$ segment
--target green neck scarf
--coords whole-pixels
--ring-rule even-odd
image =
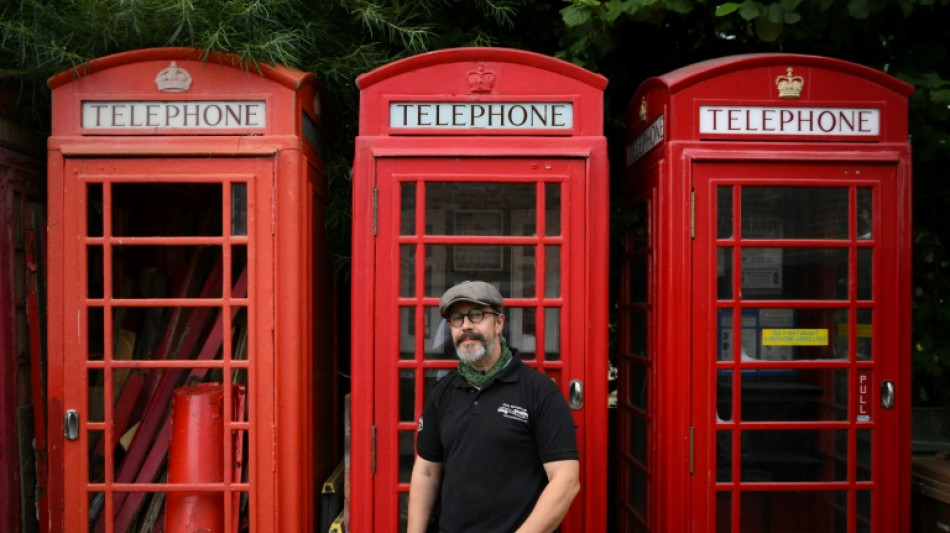
[[[459,373],[472,385],[478,388],[482,387],[490,381],[512,361],[512,353],[505,343],[501,343],[501,355],[494,365],[488,370],[483,372],[475,369],[471,364],[459,362],[458,369]]]

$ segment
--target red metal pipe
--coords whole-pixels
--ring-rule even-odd
[[[203,383],[193,386],[176,389],[173,400],[172,412],[173,422],[168,464],[168,483],[203,483],[223,481],[224,446],[223,441],[224,389],[218,383]],[[224,495],[219,492],[205,492],[168,492],[166,502],[166,515],[165,530],[171,533],[219,533],[224,531]]]

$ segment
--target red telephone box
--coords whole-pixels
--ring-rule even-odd
[[[322,221],[326,195],[320,151],[322,120],[317,85],[313,74],[259,64],[242,68],[237,58],[189,49],[147,49],[100,58],[51,78],[54,117],[49,145],[49,353],[49,392],[52,478],[60,482],[50,488],[53,531],[138,531],[182,517],[169,516],[172,500],[205,501],[196,509],[229,531],[310,531],[314,528],[317,490],[339,457],[336,427],[335,353]],[[208,383],[219,386],[195,412],[221,431],[216,439],[203,439],[171,419],[172,396]],[[222,466],[170,477],[191,455]]]
[[[646,81],[631,98],[627,115],[626,171],[622,199],[628,218],[620,308],[618,431],[618,518],[620,531],[825,532],[892,532],[909,530],[910,405],[911,172],[907,125],[909,86],[876,70],[834,59],[800,55],[770,54],[723,58],[693,65]]]
[[[428,392],[438,379],[457,367],[456,355],[443,349],[438,302],[444,290],[462,280],[481,279],[497,285],[506,301],[506,337],[528,364],[552,376],[566,396],[571,395],[581,456],[581,491],[565,521],[565,532],[605,530],[607,402],[607,166],[603,122],[603,77],[553,58],[518,50],[467,48],[437,51],[388,64],[357,79],[361,92],[360,127],[354,164],[351,491],[350,530],[390,532],[404,530],[417,422]]]

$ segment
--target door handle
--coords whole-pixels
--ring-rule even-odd
[[[895,405],[895,386],[893,382],[888,380],[886,380],[881,383],[881,406],[885,409],[892,409]]]
[[[64,435],[67,440],[74,441],[79,438],[79,428],[80,416],[77,410],[70,409],[65,412],[64,419]]]
[[[568,395],[568,404],[571,409],[576,410],[580,410],[584,404],[584,396],[583,383],[579,380],[571,380],[569,384]]]

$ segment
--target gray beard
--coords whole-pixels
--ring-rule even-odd
[[[459,346],[456,350],[457,355],[462,363],[475,364],[485,359],[488,353],[486,345],[483,343],[473,351],[467,351],[460,347]]]

